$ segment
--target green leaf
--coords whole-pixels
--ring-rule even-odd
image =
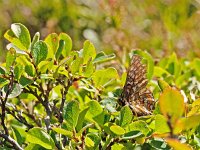
[[[155,121],[155,132],[159,134],[167,133],[171,131],[170,130],[167,123],[167,119],[162,115],[158,114],[157,116],[156,114]]]
[[[40,145],[45,148],[48,149],[54,149],[55,145],[52,138],[51,137],[51,136],[46,133],[43,129],[35,127],[35,128],[30,129],[27,133],[27,135],[26,139],[28,142]]]
[[[180,87],[181,86],[184,84],[187,84],[187,82],[192,75],[191,71],[190,70],[181,75],[177,77],[176,81],[175,82],[176,85]]]
[[[115,58],[116,57],[115,54],[106,55],[104,52],[99,52],[101,53],[98,53],[93,61],[93,63],[98,63],[107,61]]]
[[[6,73],[4,69],[5,68],[0,67],[0,75],[4,74],[3,75]]]
[[[87,105],[89,109],[86,115],[86,118],[92,119],[97,116],[101,114],[103,111],[102,107],[100,105],[97,101],[93,100],[91,101],[87,104]]]
[[[47,150],[41,146],[37,144],[30,143],[31,144],[27,144],[29,145],[23,150]]]
[[[116,125],[112,125],[110,128],[110,129],[114,134],[118,135],[122,135],[126,132],[125,131],[122,127]]]
[[[60,40],[59,42],[59,46],[56,52],[56,56],[55,54],[56,60],[58,60],[62,52],[65,45],[65,41],[64,40]]]
[[[111,150],[122,150],[126,149],[123,144],[117,143],[115,143],[115,144],[111,146]]]
[[[35,73],[36,72],[34,67],[33,64],[29,63],[25,66],[25,71],[29,76],[34,77]]]
[[[85,140],[85,144],[87,149],[92,149],[93,148],[95,144],[92,140],[93,139],[91,139],[88,137],[86,137]]]
[[[10,81],[3,78],[0,78],[0,88],[1,88],[8,84],[9,82]]]
[[[184,112],[184,99],[181,93],[176,89],[169,87],[171,88],[166,88],[160,96],[159,98],[159,102],[160,110],[165,117],[168,118],[170,116],[172,119],[172,123],[178,118],[182,116]]]
[[[8,98],[12,98],[16,97],[21,94],[22,90],[22,86],[20,84],[16,83],[17,84],[14,84],[13,88],[10,93],[9,92]],[[3,97],[7,96],[6,95],[7,90],[8,92],[8,86],[4,86],[6,87],[3,87],[2,92],[3,90]]]
[[[30,34],[27,28],[23,25],[19,23],[15,23],[11,25],[11,30],[8,30],[4,35],[5,38],[19,48],[19,49],[27,51],[29,48],[31,43],[31,39]]]
[[[81,111],[79,115],[76,128],[78,132],[80,131],[83,126],[84,119],[86,114],[89,109],[89,107],[87,107],[87,108]]]
[[[179,63],[177,58],[176,53],[173,52],[168,61],[168,69],[167,67],[168,72],[169,72],[173,75],[175,76],[176,79],[180,74],[181,72],[181,67],[180,63]]]
[[[74,74],[79,73],[79,72],[82,67],[81,65],[83,61],[83,59],[79,57],[77,57],[72,63],[70,67],[72,74]]]
[[[15,23],[11,25],[11,29],[15,35],[20,41],[26,49],[29,49],[29,47],[31,43],[31,39],[30,34],[28,30],[25,26],[20,23]]]
[[[65,33],[60,33],[59,35],[59,39],[62,40],[66,41],[65,42],[64,48],[62,52],[62,55],[65,57],[69,56],[70,52],[72,49],[72,41],[70,37]]]
[[[166,75],[170,75],[170,73],[164,69],[158,66],[155,66],[154,68],[154,72],[153,76],[157,77],[161,77],[165,75],[166,77]]]
[[[171,149],[163,139],[159,138],[155,138],[151,140],[150,139],[149,143],[154,149],[165,150],[171,150]]]
[[[121,109],[119,119],[119,124],[122,128],[123,127],[130,123],[132,119],[133,115],[131,110],[130,110],[129,106],[125,106]]]
[[[45,38],[45,42],[48,46],[48,54],[47,58],[54,58],[54,54],[55,54],[58,48],[59,44],[59,38],[57,34],[56,33],[52,33],[50,34]]]
[[[166,81],[159,79],[158,82],[158,84],[161,90],[164,91],[165,88],[169,88],[170,87],[168,83]]]
[[[20,126],[12,125],[12,127],[14,138],[21,146],[25,141],[26,137],[26,133],[24,128]]]
[[[79,111],[79,103],[76,101],[70,101],[64,108],[64,116],[63,116],[66,122],[66,124],[67,130],[72,131],[74,130],[77,124],[79,113],[80,109]]]
[[[83,73],[84,76],[86,77],[90,77],[93,73],[94,72],[94,68],[93,64],[91,60],[90,59],[87,63],[87,64]]]
[[[41,73],[46,73],[48,69],[49,70],[52,70],[53,65],[53,61],[43,61],[39,63],[38,67],[38,71]]]
[[[86,138],[90,138],[85,141],[87,142],[86,146],[89,145],[91,149],[91,147],[94,149],[96,149],[99,144],[101,140],[99,136],[100,135],[98,135],[94,133],[88,133],[86,136]],[[91,139],[92,141],[93,142],[90,141]],[[86,148],[87,150],[87,147]]]
[[[46,59],[48,52],[48,48],[45,42],[41,41],[39,41],[35,43],[31,52],[33,56],[34,62],[37,66],[41,61],[42,61]]]
[[[6,69],[9,73],[10,70],[10,67],[13,66],[16,59],[16,53],[15,49],[11,48],[8,52],[6,58]]]
[[[150,131],[146,123],[147,122],[145,122],[141,120],[137,120],[139,121],[135,121],[130,124],[126,127],[126,131],[130,132],[131,131],[139,131],[145,135],[147,135],[149,132]]]
[[[20,80],[19,78],[19,83],[24,87],[34,82],[34,80],[27,78],[23,76],[21,76]]]
[[[118,75],[117,70],[114,68],[106,68],[108,69],[97,70],[97,71],[93,73],[92,77],[96,87],[99,87],[108,85],[110,81],[111,81],[115,80],[119,78]]]
[[[139,137],[144,134],[141,133],[143,132],[137,131],[132,131],[125,133],[123,137],[122,138],[122,139],[127,140],[134,139]]]
[[[90,58],[92,58],[92,61],[96,56],[96,51],[94,45],[88,40],[87,39],[84,43],[83,48],[83,64],[87,63]]]
[[[147,60],[147,76],[148,80],[151,80],[152,77],[154,72],[154,61],[151,55],[146,51],[138,50],[134,50],[133,53],[136,54],[140,55],[141,57]]]
[[[24,66],[22,65],[16,65],[14,69],[14,75],[16,80],[19,80],[24,70]]]
[[[38,32],[36,33],[35,34],[32,41],[31,46],[30,50],[31,49],[32,50],[35,43],[39,41],[40,37],[40,33]]]
[[[60,128],[56,127],[52,127],[52,131],[53,130],[58,133],[66,136],[70,138],[73,136],[73,132]]]

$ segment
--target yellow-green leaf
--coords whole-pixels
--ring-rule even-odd
[[[190,146],[186,144],[180,143],[181,142],[175,139],[172,139],[168,138],[164,140],[174,149],[172,150],[192,150],[192,146],[191,148]]]
[[[163,93],[160,95],[159,100],[160,110],[163,115],[168,118],[169,117],[170,117],[174,120],[182,116],[184,112],[185,107],[184,106],[184,99],[181,93],[177,89],[169,87],[169,88],[164,89]]]
[[[125,131],[122,127],[115,125],[114,125],[110,127],[110,129],[114,134],[118,135],[122,135],[126,132]]]

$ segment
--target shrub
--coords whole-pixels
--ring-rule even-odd
[[[136,50],[133,52],[142,56],[147,64],[147,77],[150,82],[149,86],[153,89],[154,96],[158,101],[155,109],[153,115],[138,117],[133,115],[131,109],[127,106],[121,107],[118,103],[118,99],[120,94],[120,90],[124,83],[126,74],[119,75],[116,69],[112,67],[104,67],[106,62],[111,62],[110,60],[115,58],[114,54],[107,55],[103,52],[97,53],[93,44],[88,40],[84,42],[83,49],[76,51],[72,49],[72,40],[67,34],[63,33],[58,34],[54,33],[48,35],[43,42],[40,38],[39,32],[31,39],[28,29],[23,25],[19,23],[11,24],[11,28],[6,32],[4,36],[10,42],[7,47],[9,50],[6,57],[6,62],[0,65],[0,100],[1,112],[0,143],[2,148],[11,149],[62,149],[130,149],[138,148],[147,149],[170,149],[171,146],[175,149],[191,149],[191,147],[199,148],[199,132],[200,116],[199,112],[200,104],[195,95],[199,94],[200,63],[200,59],[196,58],[191,63],[184,60],[178,60],[175,53],[168,57],[164,58],[154,66],[153,58],[146,51]]]

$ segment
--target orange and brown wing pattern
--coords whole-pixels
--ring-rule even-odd
[[[132,110],[134,114],[138,116],[149,115],[151,114],[154,108],[155,102],[153,95],[150,90],[147,89],[146,86],[148,82],[147,78],[146,77],[146,65],[142,64],[141,59],[141,57],[137,55],[133,55],[131,62],[131,64],[127,74],[126,82],[123,89],[120,99],[120,103],[123,105],[129,105],[129,106]]]

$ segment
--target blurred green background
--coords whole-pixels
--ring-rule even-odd
[[[196,56],[200,57],[200,13],[199,9],[200,5],[200,0],[118,0],[50,0],[52,1],[36,0],[32,1],[28,0],[0,0],[0,61],[4,61],[5,57],[7,41],[4,39],[3,35],[13,22],[14,23],[19,22],[25,25],[30,30],[32,37],[35,32],[39,31],[44,39],[49,33],[55,32],[57,33],[64,32],[70,35],[73,41],[73,49],[81,49],[84,39],[88,39],[95,44],[97,51],[103,50],[108,53],[115,52],[118,57],[125,53],[137,48],[149,51],[155,58],[165,56],[175,51],[179,57],[183,57],[192,58]]]

